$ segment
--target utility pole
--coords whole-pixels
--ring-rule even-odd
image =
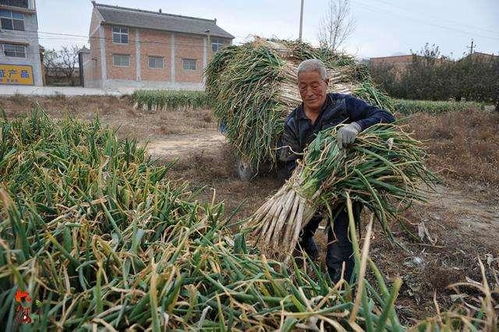
[[[474,46],[474,42],[473,39],[472,39],[470,47],[467,47],[470,49],[470,53],[469,53],[470,55],[473,54],[475,45]]]
[[[303,23],[303,14],[304,4],[304,0],[301,0],[301,5],[300,18],[299,35],[299,41],[302,41],[302,37]]]

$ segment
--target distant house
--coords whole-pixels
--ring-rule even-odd
[[[157,12],[99,4],[92,1],[93,7],[89,36],[90,53],[82,52],[84,87],[118,88],[126,87],[139,88],[193,89],[198,90],[204,89],[203,72],[213,54],[225,45],[231,44],[234,36],[217,26],[216,20],[197,18]]]
[[[37,14],[35,0],[0,0],[0,85],[35,85],[39,86],[43,85],[41,61],[40,56],[40,48],[38,38],[38,29]]]
[[[479,52],[473,52],[462,59],[482,60],[486,60],[499,59],[499,55],[490,54]]]
[[[396,56],[376,57],[370,58],[369,62],[371,66],[380,66],[387,65],[392,66],[398,70],[405,70],[413,61],[413,55],[400,55]]]
[[[376,67],[381,68],[388,67],[396,73],[396,77],[400,77],[401,74],[406,71],[409,66],[413,63],[415,57],[421,60],[425,60],[425,57],[420,55],[412,55],[400,55],[394,56],[378,57],[370,58],[369,63],[370,67]],[[436,64],[441,64],[453,61],[448,58],[444,57],[437,58],[435,61]]]

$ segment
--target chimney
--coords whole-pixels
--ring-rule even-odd
[[[214,22],[216,25],[217,23],[217,19],[215,17]]]
[[[159,12],[160,13],[162,13],[162,9],[160,7]]]

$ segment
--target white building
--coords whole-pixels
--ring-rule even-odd
[[[34,85],[39,86],[43,85],[39,43],[38,38],[38,29],[37,14],[35,0],[0,0],[0,85]]]

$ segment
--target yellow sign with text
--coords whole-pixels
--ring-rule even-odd
[[[24,65],[8,65],[0,64],[0,84],[15,85],[34,85],[34,82],[32,66]]]

